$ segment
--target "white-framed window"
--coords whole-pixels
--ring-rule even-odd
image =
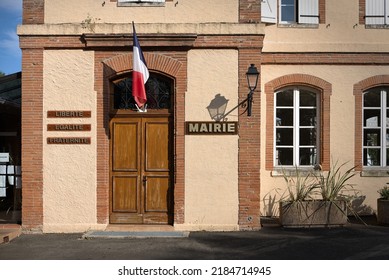
[[[163,5],[165,2],[165,0],[117,0],[118,2],[118,6],[126,6],[143,5]]]
[[[319,119],[320,113],[320,94],[312,89],[304,87],[288,87],[275,93],[275,113],[274,150],[274,160],[275,166],[291,166],[312,167],[319,163],[320,149],[319,144],[320,134],[320,123]]]
[[[388,25],[389,23],[389,0],[366,0],[365,7],[365,21],[366,25]]]
[[[262,0],[261,5],[261,12],[262,22],[272,23],[289,24],[319,24],[319,0]]]
[[[366,167],[384,167],[389,166],[389,94],[389,87],[376,87],[363,93],[363,165]]]

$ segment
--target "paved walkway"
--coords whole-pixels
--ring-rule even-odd
[[[224,260],[233,259],[302,260],[308,259],[313,260],[340,260],[344,259],[361,260],[378,259],[389,260],[389,227],[372,225],[366,226],[359,224],[351,223],[342,228],[322,229],[313,228],[305,229],[287,229],[272,225],[267,225],[259,231],[255,232],[191,232],[188,237],[181,237],[122,238],[83,238],[84,234],[39,234],[31,235],[23,234],[15,239],[8,243],[0,244],[0,259],[17,260],[69,260],[129,260],[133,259],[142,260],[180,260],[215,259]]]

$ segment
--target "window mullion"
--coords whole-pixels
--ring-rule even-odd
[[[295,88],[294,93],[294,121],[295,119],[294,126],[294,143],[293,147],[294,153],[294,164],[299,167],[299,149],[300,149],[299,145],[300,141],[300,135],[299,130],[300,118],[299,109],[300,105],[299,90]]]
[[[386,121],[387,117],[386,102],[386,97],[387,99],[386,93],[383,89],[381,92],[381,138],[381,166],[386,166],[386,161],[387,163],[386,156]]]

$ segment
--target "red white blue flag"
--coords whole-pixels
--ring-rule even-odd
[[[134,23],[133,24],[133,62],[132,85],[132,94],[139,108],[143,107],[147,100],[146,95],[145,85],[149,77],[149,72],[141,49],[139,43],[136,33]]]

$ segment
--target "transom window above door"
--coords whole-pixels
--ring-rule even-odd
[[[384,167],[389,166],[389,91],[389,87],[376,87],[364,92],[363,97],[363,165],[366,167]]]
[[[172,101],[174,86],[174,80],[166,76],[156,73],[151,72],[148,80],[146,84],[146,92],[147,100],[146,104],[148,109],[162,110],[164,109],[170,111],[172,108]],[[123,77],[114,81],[113,84],[113,88],[111,91],[111,109],[116,110],[137,110],[135,101],[132,95],[132,75],[130,74],[129,76]]]
[[[287,88],[277,92],[275,98],[275,127],[274,158],[275,166],[314,166],[319,163],[319,134],[320,98],[320,94],[309,88],[297,87]]]

